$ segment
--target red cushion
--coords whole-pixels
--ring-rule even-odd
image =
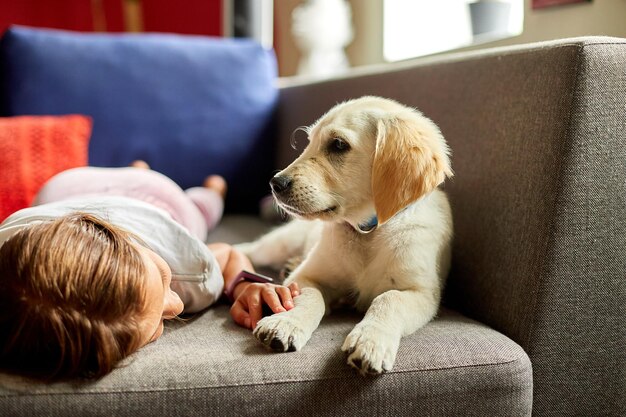
[[[89,117],[80,115],[69,115],[67,116],[23,116],[0,118],[0,222],[15,211],[29,206],[41,186],[54,175],[66,169],[87,165],[88,145],[91,132],[92,122]]]

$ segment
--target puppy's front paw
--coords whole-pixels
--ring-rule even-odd
[[[293,351],[300,350],[307,342],[311,336],[311,332],[304,331],[304,326],[301,326],[296,319],[292,317],[287,313],[281,313],[266,317],[259,321],[253,332],[255,337],[268,347],[278,352]]]
[[[348,355],[348,364],[360,372],[362,376],[369,375],[378,375],[393,368],[400,340],[400,336],[392,332],[387,331],[375,325],[360,323],[349,333],[341,349]]]

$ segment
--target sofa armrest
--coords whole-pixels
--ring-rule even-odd
[[[289,147],[290,136],[296,127],[311,124],[335,103],[363,95],[381,95],[418,108],[437,123],[450,144],[455,177],[445,185],[451,200],[455,222],[455,238],[452,269],[448,282],[447,303],[505,333],[525,348],[532,360],[534,372],[534,410],[537,415],[584,415],[625,414],[626,278],[626,39],[594,38],[573,39],[437,57],[351,73],[346,76],[325,81],[287,85],[281,88],[278,112],[278,167],[283,167],[300,152]]]

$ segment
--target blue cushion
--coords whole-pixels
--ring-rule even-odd
[[[229,181],[228,209],[257,208],[260,197],[268,191],[267,183],[272,169],[273,157],[269,128],[277,98],[275,85],[276,65],[274,54],[250,40],[157,34],[128,35],[94,34],[12,27],[3,36],[0,54],[3,69],[4,111],[10,115],[33,114],[86,114],[94,118],[93,134],[89,150],[89,164],[96,166],[124,166],[136,159],[144,159],[154,169],[167,175],[184,188],[199,185],[208,174],[219,173]]]

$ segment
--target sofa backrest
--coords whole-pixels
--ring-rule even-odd
[[[609,38],[582,38],[436,57],[357,72],[343,78],[310,84],[294,84],[282,89],[278,114],[280,136],[284,141],[278,163],[282,166],[295,156],[286,143],[294,128],[311,123],[338,101],[365,95],[381,95],[416,107],[438,124],[451,147],[455,177],[444,185],[452,202],[455,226],[452,269],[447,284],[446,303],[506,334],[527,350],[534,366],[534,415],[618,415],[626,410],[624,391],[626,352],[626,86],[626,40]]]
[[[93,34],[13,27],[4,34],[0,48],[0,61],[2,65],[1,99],[5,115],[42,114],[86,114],[93,118],[93,131],[89,151],[89,164],[96,166],[124,166],[137,159],[146,160],[152,168],[169,176],[184,188],[201,185],[207,174],[222,174],[230,184],[226,209],[232,211],[257,210],[259,200],[269,189],[267,182],[273,163],[269,131],[277,97],[275,56],[251,40],[156,34]]]

